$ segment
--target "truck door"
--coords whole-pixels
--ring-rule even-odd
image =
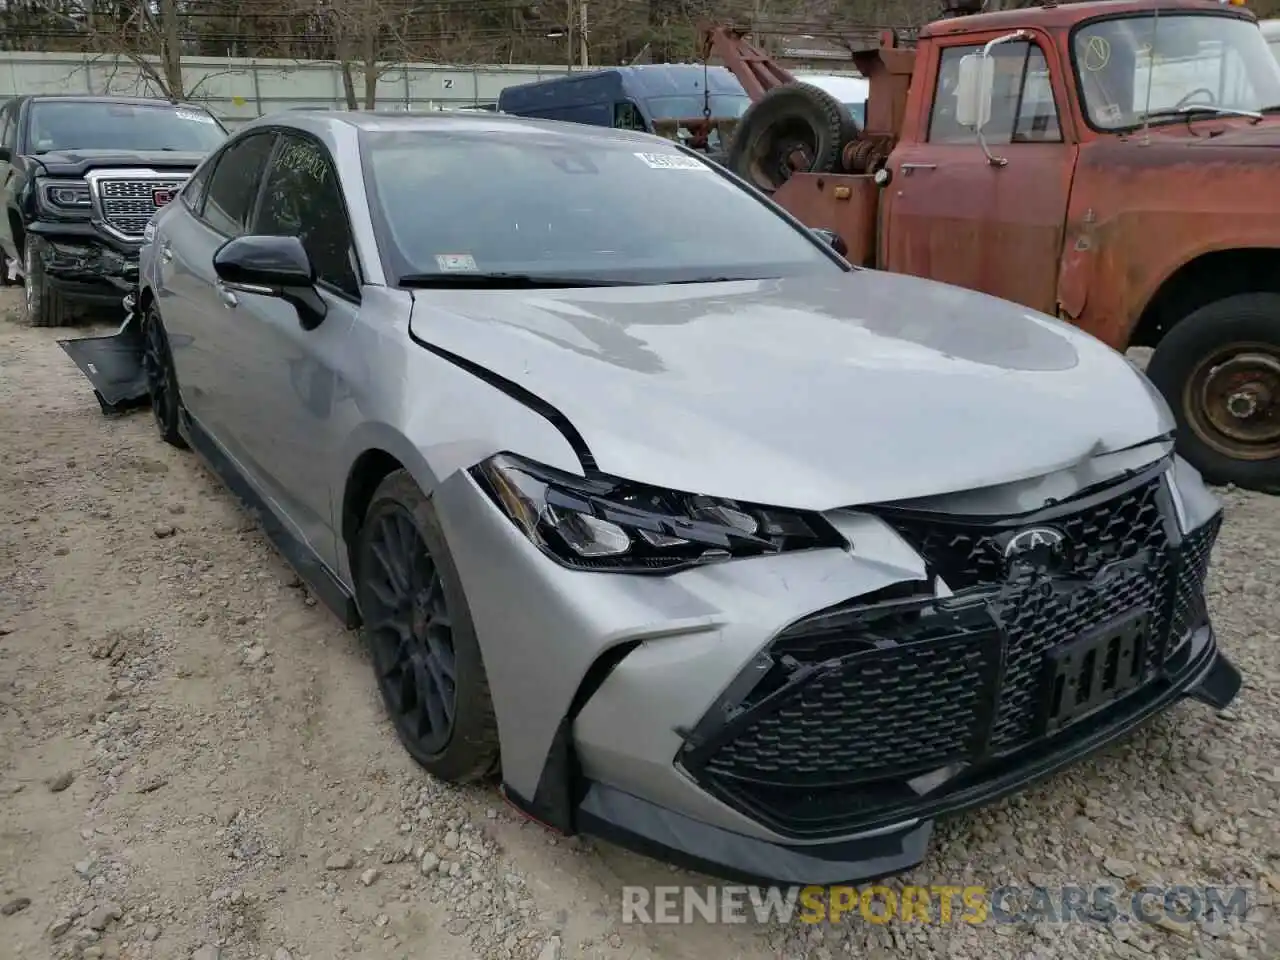
[[[955,91],[961,57],[978,51],[998,34],[958,38],[950,45],[936,47],[922,80],[933,95],[913,120],[918,135],[904,138],[888,162],[892,178],[886,192],[881,264],[887,269],[971,288],[1055,314],[1057,281],[1068,201],[1077,151],[1073,130],[1063,131],[1070,122],[1062,70],[1049,68],[1057,61],[1048,40],[1008,42],[991,49],[997,67],[991,118],[982,133],[995,162],[986,157],[974,132],[955,122]]]

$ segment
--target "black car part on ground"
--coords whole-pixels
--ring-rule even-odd
[[[116,333],[105,336],[60,339],[58,343],[89,381],[104,415],[113,416],[148,405],[148,389],[143,362],[145,344],[140,316],[135,310],[136,298],[131,294],[124,299],[125,319]]]

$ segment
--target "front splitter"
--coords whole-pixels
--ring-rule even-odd
[[[998,774],[913,810],[904,810],[902,819],[858,836],[838,841],[794,844],[750,837],[710,825],[601,783],[589,782],[575,812],[575,829],[641,854],[732,882],[789,886],[827,886],[868,882],[908,871],[925,860],[935,817],[987,805],[1073,764],[1127,734],[1180,699],[1192,698],[1221,710],[1233,700],[1241,685],[1240,673],[1218,650],[1207,626],[1204,646],[1195,664],[1187,667],[1175,684],[1128,715],[1015,766],[1001,768]]]

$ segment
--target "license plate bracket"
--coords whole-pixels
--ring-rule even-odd
[[[1144,674],[1150,624],[1150,613],[1143,611],[1121,616],[1047,652],[1044,663],[1044,692],[1041,723],[1043,733],[1051,733],[1119,699],[1142,683]]]

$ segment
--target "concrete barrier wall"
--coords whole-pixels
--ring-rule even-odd
[[[184,83],[190,99],[202,102],[230,127],[265,114],[298,107],[345,107],[341,72],[336,62],[192,57],[184,59]],[[502,88],[570,73],[565,65],[469,65],[408,64],[390,67],[377,82],[377,106],[381,109],[444,109],[494,104]],[[0,52],[0,101],[16,95],[47,93],[111,94],[153,96],[160,93],[135,62],[126,57],[71,53],[33,52]],[[358,99],[363,104],[364,79],[358,66],[352,71]],[[833,70],[829,72],[854,75],[851,71]]]

